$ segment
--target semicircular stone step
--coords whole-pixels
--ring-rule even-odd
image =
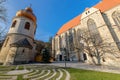
[[[40,79],[45,77],[49,75],[51,71],[49,69],[46,74],[43,75],[36,78],[30,79],[33,80],[40,80]]]
[[[56,71],[57,70],[53,69],[53,74],[49,77],[43,80],[49,80],[55,76],[56,75]]]
[[[24,79],[31,78],[29,77],[37,74],[41,71],[38,70],[36,70],[23,76]]]
[[[45,72],[45,70],[42,70],[41,72],[31,76],[29,76],[29,79],[33,79],[38,77],[44,74]]]
[[[17,80],[17,76],[0,76],[0,80]]]
[[[65,80],[70,80],[70,74],[67,70],[63,69],[62,70],[66,73],[66,77]]]
[[[56,80],[60,80],[63,76],[63,71],[62,73],[61,69],[58,69],[58,70],[60,74],[58,78],[56,78]]]

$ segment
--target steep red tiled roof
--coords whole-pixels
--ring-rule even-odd
[[[114,7],[115,6],[116,6],[120,4],[120,0],[102,0],[101,2],[94,6],[93,7],[101,10],[101,12],[107,11],[108,10]]]
[[[114,7],[115,6],[116,6],[120,4],[120,0],[102,0],[102,1],[94,6],[92,7],[99,9],[100,9],[101,12],[103,12],[108,10]],[[71,28],[75,27],[76,25],[80,24],[81,15],[80,15],[76,17],[62,26],[57,33],[57,35],[58,35],[70,29]]]
[[[80,24],[80,21],[81,15],[80,15],[76,17],[65,24],[60,28],[57,34],[58,35],[66,31],[71,28],[75,27],[76,25]]]

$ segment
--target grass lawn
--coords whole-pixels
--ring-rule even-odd
[[[71,80],[120,80],[120,74],[107,73],[105,72],[100,72],[88,70],[77,69],[69,68],[70,69],[66,69],[70,72],[71,78]]]
[[[24,68],[24,66],[19,66],[17,70],[23,70]]]
[[[17,80],[23,80],[23,75],[19,75],[17,78]]]

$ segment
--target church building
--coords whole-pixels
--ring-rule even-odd
[[[0,63],[6,65],[13,64],[17,64],[26,63],[34,61],[35,53],[34,55],[35,51],[35,48],[34,37],[36,30],[36,17],[33,12],[33,10],[29,7],[26,8],[21,10],[20,10],[17,12],[15,17],[13,18],[11,27],[10,28],[5,40],[0,53]]]
[[[99,3],[89,8],[86,8],[84,12],[83,12],[79,15],[73,19],[64,24],[58,31],[52,40],[52,54],[55,58],[56,61],[64,61],[65,59],[68,61],[82,61],[91,64],[93,64],[93,60],[96,64],[97,61],[95,56],[96,56],[95,52],[91,52],[91,54],[89,54],[88,46],[88,45],[83,38],[81,35],[83,35],[83,31],[88,31],[89,33],[85,35],[87,36],[91,36],[91,38],[93,33],[97,34],[96,38],[98,42],[102,42],[105,44],[107,43],[108,48],[103,48],[104,49],[102,56],[98,54],[98,56],[101,56],[100,59],[101,64],[118,66],[116,65],[120,64],[120,0],[101,0]],[[89,46],[94,46],[94,48],[93,49],[90,48],[92,50],[95,48],[97,47],[97,49],[97,50],[99,53],[102,48],[100,47],[98,48],[97,46],[101,46],[99,45],[94,45],[94,43],[90,43]],[[104,51],[107,50],[108,50],[109,47],[111,49],[108,51]],[[111,52],[112,49],[114,49],[112,53]],[[95,37],[94,35],[93,37]],[[104,45],[103,47],[105,47]]]

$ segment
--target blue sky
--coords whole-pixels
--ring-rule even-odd
[[[8,24],[6,25],[10,26],[12,19],[15,15],[18,10],[23,9],[31,4],[32,4],[32,8],[37,18],[37,29],[35,37],[35,39],[39,40],[48,41],[48,40],[50,36],[54,36],[63,24],[64,24],[73,18],[82,13],[85,9],[85,8],[90,7],[94,5],[99,2],[101,1],[99,0],[9,0],[6,2],[6,6],[8,11]]]

